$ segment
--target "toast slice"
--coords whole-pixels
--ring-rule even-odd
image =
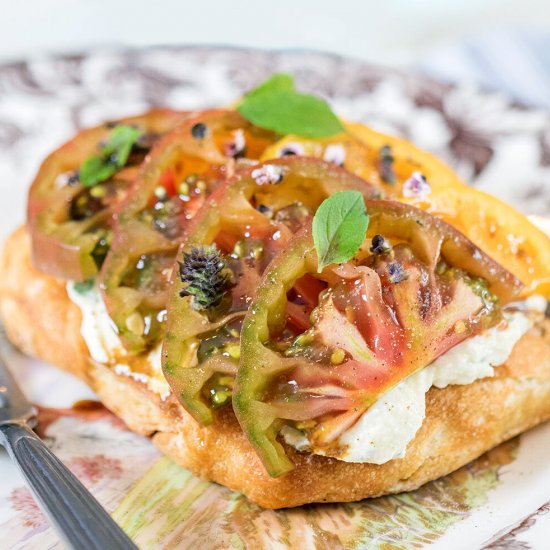
[[[7,239],[0,260],[0,314],[10,340],[24,352],[54,365],[80,378],[94,390],[105,405],[117,415],[134,431],[149,436],[157,447],[176,462],[202,477],[243,493],[254,502],[266,508],[286,508],[314,502],[345,502],[414,489],[429,481],[452,472],[502,442],[550,418],[550,321],[541,317],[532,329],[519,340],[506,364],[497,368],[493,378],[482,379],[468,385],[429,390],[427,396],[426,417],[421,428],[407,448],[406,456],[381,465],[349,463],[326,457],[301,453],[290,447],[286,451],[297,468],[284,476],[271,478],[243,433],[230,407],[224,407],[212,426],[200,427],[172,396],[164,399],[141,381],[92,361],[80,332],[81,311],[68,297],[65,282],[42,274],[33,268],[30,256],[30,241],[26,227],[21,227]]]

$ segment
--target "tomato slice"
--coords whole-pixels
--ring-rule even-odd
[[[173,270],[174,258],[189,222],[205,202],[209,194],[233,172],[240,162],[255,158],[273,139],[271,133],[255,128],[234,111],[212,110],[192,116],[159,141],[142,167],[127,197],[119,206],[115,214],[116,221],[111,247],[100,274],[100,284],[108,311],[116,326],[123,342],[129,351],[138,352],[157,341],[162,333],[166,316],[167,287]],[[243,160],[242,155],[252,155]]]
[[[365,201],[370,220],[367,238],[352,261],[337,267],[330,266],[317,275],[317,257],[308,225],[267,268],[243,324],[240,359],[233,402],[241,426],[272,476],[281,475],[294,467],[276,438],[282,426],[288,424],[302,429],[317,446],[327,446],[383,393],[404,378],[427,365],[452,346],[500,320],[500,306],[512,300],[523,289],[520,281],[484,253],[452,226],[412,206],[392,201]],[[287,306],[289,290],[307,274],[327,283],[312,314],[310,328],[293,339],[288,337]],[[389,250],[370,252],[370,237],[380,234],[393,245]]]
[[[195,250],[204,250],[214,244],[221,257],[232,274],[233,285],[226,289],[223,299],[218,305],[201,310],[197,308],[193,296],[185,295],[187,282],[182,282],[181,273],[174,271],[168,309],[168,328],[163,347],[163,370],[168,381],[185,408],[201,423],[206,424],[213,420],[212,406],[221,404],[211,380],[217,383],[220,373],[226,377],[235,373],[237,366],[240,325],[256,290],[262,273],[271,260],[287,246],[293,234],[305,224],[309,224],[319,204],[332,193],[347,189],[359,190],[366,198],[380,195],[379,190],[363,180],[338,167],[316,159],[301,157],[289,157],[268,162],[239,171],[234,178],[215,191],[193,221],[178,255],[181,264]],[[316,296],[325,284],[313,278],[305,278],[297,287],[293,297],[294,313],[290,312],[294,324],[303,325],[316,300]],[[218,343],[206,355],[201,352],[205,340]],[[230,402],[230,388],[223,386],[225,402]]]
[[[283,155],[300,154],[323,158],[329,158],[342,163],[346,169],[382,188],[386,197],[411,204],[440,217],[461,231],[480,248],[509,270],[525,284],[524,295],[541,294],[550,299],[550,238],[533,225],[523,214],[496,198],[466,185],[450,167],[432,154],[416,147],[408,140],[380,133],[361,124],[346,123],[347,134],[319,140],[312,140],[290,135],[284,137],[265,151],[263,158],[276,158]],[[429,194],[417,197],[405,196],[403,186],[415,171],[423,174],[429,184]]]
[[[466,185],[447,164],[432,154],[416,147],[406,139],[385,135],[363,125],[349,122],[346,127],[351,134],[376,153],[386,146],[390,147],[394,159],[393,166],[396,179],[394,198],[409,203],[442,218],[463,233],[480,248],[520,279],[525,285],[523,295],[542,294],[550,300],[550,238],[537,228],[521,213],[511,206],[492,196]],[[431,187],[430,193],[424,197],[403,197],[403,184],[415,170],[424,174]],[[355,171],[354,166],[347,166],[351,171]]]
[[[430,197],[424,208],[433,214],[447,221],[466,234],[475,243],[508,269],[525,284],[523,295],[541,294],[550,300],[550,237],[534,225],[522,214],[509,205],[488,194],[466,186],[443,189],[433,189]]]
[[[137,168],[152,145],[160,136],[173,128],[185,118],[187,114],[166,109],[156,109],[139,116],[127,118],[82,131],[74,138],[49,155],[42,165],[29,191],[28,210],[28,222],[32,239],[32,256],[35,266],[43,272],[56,277],[75,280],[82,280],[92,277],[96,274],[108,248],[114,208],[124,197],[137,172]],[[85,160],[94,155],[116,126],[121,124],[136,126],[143,134],[134,145],[126,166],[106,181],[92,187],[85,187],[79,180],[78,169]]]

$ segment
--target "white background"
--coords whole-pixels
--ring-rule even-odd
[[[550,2],[546,0],[234,0],[9,0],[0,0],[0,61],[61,51],[81,51],[90,47],[120,45],[137,46],[167,44],[225,44],[266,48],[311,48],[339,53],[378,63],[403,66],[416,64],[434,50],[469,36],[504,27],[536,28],[550,31]]]

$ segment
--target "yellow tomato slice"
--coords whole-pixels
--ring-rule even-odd
[[[550,238],[534,225],[520,212],[496,198],[466,185],[449,166],[430,153],[416,147],[407,140],[382,134],[360,124],[346,123],[348,133],[317,140],[310,140],[290,135],[283,138],[265,150],[260,160],[280,157],[285,149],[296,150],[299,154],[322,158],[331,152],[328,146],[342,146],[345,151],[345,168],[384,190],[386,197],[410,203],[444,219],[463,233],[482,249],[510,271],[525,284],[524,296],[538,293],[550,298]],[[404,198],[401,190],[403,184],[416,170],[425,175],[431,186],[431,193],[424,199]],[[396,182],[392,184],[385,183],[380,176],[380,148],[389,144],[394,159],[393,166]]]
[[[342,146],[345,152],[345,167],[383,190],[386,196],[412,204],[442,218],[465,234],[477,245],[520,279],[525,285],[524,296],[539,293],[550,299],[550,238],[527,219],[523,214],[496,198],[466,185],[449,166],[430,153],[418,148],[405,139],[379,133],[361,124],[346,123],[347,133],[320,140],[310,140],[290,135],[283,138],[265,150],[260,160],[280,157],[285,149],[297,149],[298,154],[324,158],[332,152],[328,146]],[[431,193],[425,199],[403,198],[402,185],[414,171],[419,171],[426,177],[431,186]],[[396,181],[393,185],[384,182],[380,175],[380,148],[389,144],[394,159],[393,168]]]
[[[533,224],[522,214],[509,205],[490,195],[462,184],[453,186],[442,187],[432,186],[432,192],[428,201],[420,203],[410,202],[449,222],[466,235],[481,248],[520,279],[526,285],[522,295],[541,294],[550,299],[550,238]]]
[[[450,167],[433,155],[416,147],[406,140],[381,134],[359,124],[349,124],[348,129],[353,135],[376,150],[387,144],[391,146],[395,160],[394,167],[398,182],[402,184],[404,179],[409,177],[412,171],[417,170],[423,173],[431,185],[431,194],[425,200],[399,198],[446,220],[466,235],[476,244],[520,279],[525,285],[524,296],[539,293],[550,299],[550,238],[513,207],[492,196],[466,185]],[[353,166],[348,167],[353,171]]]
[[[293,135],[288,135],[264,150],[261,159],[263,161],[284,156],[284,151],[295,151],[296,154],[319,158],[330,161],[334,161],[339,148],[345,151],[345,165],[347,169],[378,187],[382,187],[383,183],[379,175],[378,166],[379,151],[366,142],[359,139],[349,133],[343,133],[328,138],[318,139],[308,139]]]

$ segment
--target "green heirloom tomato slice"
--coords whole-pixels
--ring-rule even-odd
[[[310,227],[306,227],[266,269],[243,323],[239,369],[234,390],[233,404],[240,424],[272,476],[282,475],[294,467],[277,439],[282,426],[289,426],[300,431],[315,448],[321,447],[326,455],[338,457],[338,438],[384,392],[464,339],[501,321],[500,305],[511,300],[522,288],[520,281],[480,250],[464,236],[445,222],[406,204],[383,200],[365,202],[370,221],[366,240],[349,263],[329,266],[317,274],[318,262]],[[295,283],[308,274],[327,283],[311,315],[309,328],[289,339],[287,327],[288,295]]]
[[[125,196],[137,172],[137,168],[155,141],[184,120],[187,114],[166,109],[156,109],[139,116],[126,118],[83,131],[48,156],[42,165],[29,191],[28,212],[28,222],[31,234],[33,263],[39,270],[56,277],[80,281],[95,276],[109,246],[114,208]],[[111,155],[112,163],[108,159],[103,166],[96,166],[98,173],[103,179],[91,185],[83,183],[79,174],[83,166],[93,166],[94,160],[101,161],[100,154]],[[122,154],[123,158],[115,158],[114,154]],[[121,144],[121,134],[127,140]]]
[[[258,157],[266,146],[274,140],[271,134],[253,127],[234,111],[214,110],[193,115],[158,142],[140,171],[129,194],[116,210],[116,220],[111,247],[100,274],[100,284],[108,311],[126,348],[133,352],[139,352],[158,341],[163,332],[166,313],[167,289],[178,247],[190,221],[205,202],[209,195],[239,164]]]
[[[231,390],[239,356],[239,338],[242,320],[265,268],[277,254],[287,246],[293,234],[303,226],[308,225],[321,202],[334,192],[345,190],[359,190],[366,199],[378,195],[380,190],[343,169],[317,159],[302,157],[288,157],[253,166],[242,170],[213,194],[194,219],[178,254],[181,269],[173,271],[168,310],[168,329],[164,341],[162,357],[164,374],[183,405],[199,422],[206,424],[213,420],[213,407],[230,402]],[[289,325],[298,330],[309,324],[309,313],[325,283],[314,278],[306,278],[296,284],[289,305]],[[220,290],[223,282],[222,295],[209,307],[204,307],[212,293]],[[202,274],[208,268],[211,280],[205,281]],[[219,270],[212,267],[219,261]]]

